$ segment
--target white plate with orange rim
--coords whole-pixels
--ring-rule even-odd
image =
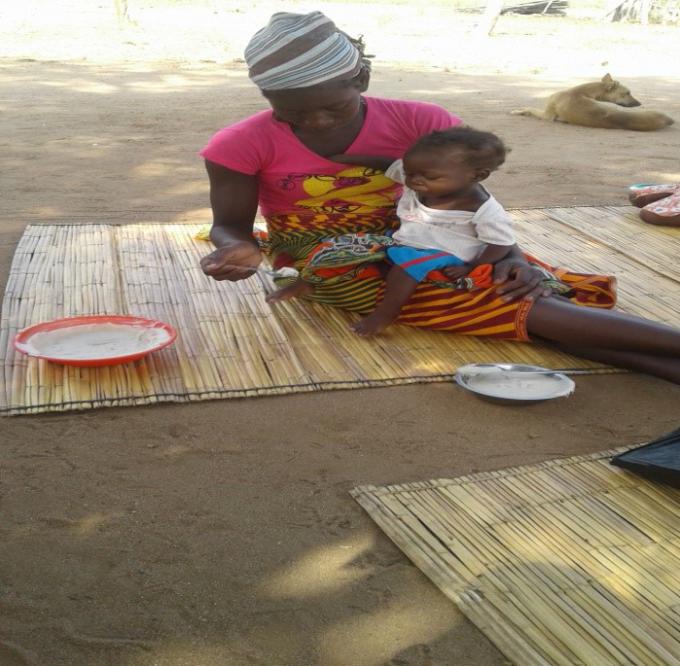
[[[502,363],[479,363],[462,366],[458,369],[455,376],[456,383],[463,388],[491,401],[507,404],[530,404],[551,399],[568,397],[575,389],[575,383],[563,372],[533,365]],[[569,374],[580,374],[576,371]]]
[[[34,357],[65,365],[85,367],[94,367],[114,365],[136,361],[173,343],[177,336],[175,328],[165,322],[141,317],[122,315],[91,315],[59,319],[37,324],[23,329],[14,337],[14,346],[19,352]]]

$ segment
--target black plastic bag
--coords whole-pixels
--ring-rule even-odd
[[[611,459],[610,463],[622,467],[651,479],[672,485],[680,489],[680,428],[649,443],[618,455]]]

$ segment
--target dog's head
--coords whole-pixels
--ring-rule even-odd
[[[628,88],[627,88],[617,81],[612,79],[611,74],[607,74],[601,79],[602,88],[602,92],[597,96],[597,100],[609,102],[625,107],[634,107],[639,106],[642,104],[632,96]]]

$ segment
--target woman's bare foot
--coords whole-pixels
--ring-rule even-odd
[[[377,310],[351,325],[351,329],[357,334],[362,337],[370,337],[378,334],[395,321],[396,317],[386,313],[381,313]]]
[[[306,295],[313,291],[313,286],[301,279],[298,279],[293,283],[274,292],[266,296],[265,300],[268,303],[276,303],[281,301],[288,300]]]

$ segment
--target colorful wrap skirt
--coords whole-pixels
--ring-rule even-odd
[[[372,311],[383,296],[387,248],[396,242],[384,234],[399,224],[394,214],[373,216],[350,214],[319,214],[302,218],[294,214],[269,216],[267,220],[268,232],[265,247],[271,254],[274,268],[295,267],[302,278],[314,286],[313,292],[305,297],[313,301],[364,314]],[[525,300],[503,302],[494,286],[479,286],[459,281],[452,283],[440,272],[432,270],[417,287],[409,302],[402,308],[398,323],[413,326],[506,340],[529,341],[526,323],[533,302]],[[578,305],[610,309],[616,302],[614,277],[574,273],[564,269],[551,267],[527,255],[527,259],[545,272],[546,279],[555,284],[556,291]]]

